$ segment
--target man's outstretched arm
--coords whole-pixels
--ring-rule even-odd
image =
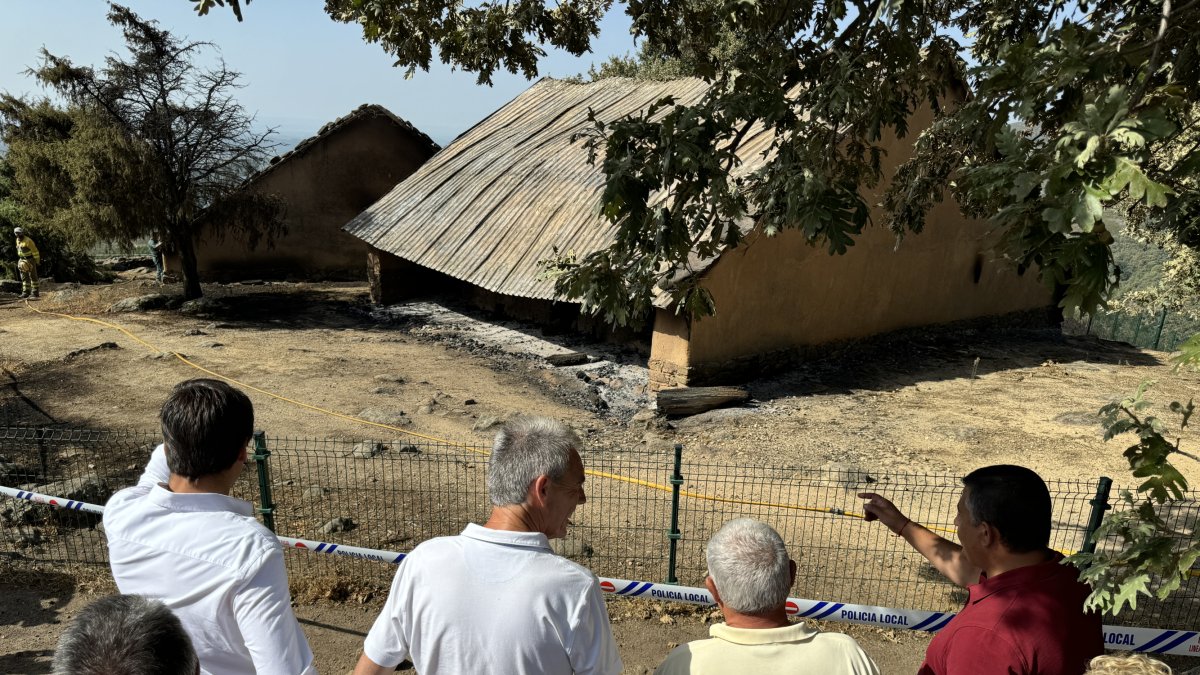
[[[889,500],[876,493],[858,493],[858,497],[868,500],[863,506],[868,521],[878,520],[899,536],[903,537],[916,551],[920,553],[942,574],[957,585],[965,587],[978,582],[981,570],[967,560],[960,545],[941,536],[907,517]]]

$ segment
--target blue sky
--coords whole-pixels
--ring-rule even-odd
[[[379,46],[365,43],[358,26],[336,23],[325,14],[322,0],[255,0],[243,10],[244,22],[238,23],[230,11],[218,8],[205,17],[196,17],[188,0],[129,0],[125,3],[144,18],[153,18],[177,35],[215,43],[228,64],[243,73],[245,86],[237,98],[265,124],[279,127],[280,140],[295,141],[313,134],[323,124],[365,103],[379,103],[406,119],[443,145],[531,84],[519,75],[496,74],[493,87],[475,85],[475,75],[452,71],[438,63],[406,80],[403,69],[391,67],[392,60]],[[0,90],[16,94],[40,95],[41,89],[22,71],[35,64],[41,46],[81,64],[100,64],[107,53],[124,48],[119,32],[104,20],[108,4],[100,0],[1,0],[0,5]],[[618,4],[606,19],[593,53],[578,59],[563,53],[550,53],[540,66],[542,76],[563,77],[586,71],[591,63],[634,50],[627,17]]]

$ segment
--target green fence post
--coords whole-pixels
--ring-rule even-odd
[[[1135,346],[1138,346],[1138,339],[1140,335],[1140,330],[1142,326],[1142,321],[1143,317],[1139,314],[1136,320],[1134,332],[1133,337],[1129,343]]]
[[[272,496],[269,469],[269,462],[270,452],[265,444],[265,431],[255,431],[253,436],[254,448],[254,453],[252,457],[256,463],[260,495],[260,506],[257,510],[263,517],[264,524],[272,533],[276,532],[274,516],[275,507]]]
[[[1089,519],[1085,533],[1085,539],[1081,551],[1089,554],[1095,552],[1097,542],[1093,541],[1093,536],[1102,523],[1105,511],[1112,508],[1108,501],[1113,479],[1102,475],[1098,483],[1095,498],[1089,502],[1092,506]]]
[[[36,443],[37,443],[41,472],[42,480],[49,481],[49,461],[48,452],[45,445],[45,435],[46,429],[42,428],[38,428],[35,433]]]
[[[670,480],[672,487],[672,505],[670,530],[667,535],[669,542],[669,554],[667,583],[676,584],[678,580],[676,573],[677,545],[682,536],[678,527],[680,492],[683,481],[681,472],[682,444],[675,444],[674,449],[674,471]]]
[[[1153,348],[1155,350],[1159,349],[1161,337],[1167,316],[1167,310],[1164,306],[1161,311],[1160,320],[1158,324],[1155,336]]]
[[[1113,320],[1111,327],[1110,334],[1107,339],[1115,341],[1119,339],[1118,333],[1120,324],[1121,315],[1118,313],[1113,313]]]
[[[1085,335],[1092,335],[1092,327],[1095,316],[1094,312],[1089,313],[1087,327],[1085,331]]]

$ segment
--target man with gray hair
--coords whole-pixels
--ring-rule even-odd
[[[416,547],[400,565],[384,607],[365,640],[364,653],[354,671],[356,675],[384,675],[407,658],[422,675],[442,673],[487,673],[509,675],[542,673],[617,674],[622,669],[597,578],[589,570],[552,552],[548,539],[564,537],[575,508],[586,501],[584,486],[585,474],[577,436],[560,422],[544,418],[521,418],[508,423],[496,436],[488,468],[487,487],[493,511],[485,525],[469,524],[460,535],[429,540]]]
[[[712,673],[859,675],[878,675],[878,668],[851,637],[838,633],[826,633],[800,623],[790,624],[786,612],[787,595],[795,579],[796,569],[779,534],[767,524],[748,518],[729,521],[709,540],[706,551],[709,572],[705,583],[726,621],[710,628],[711,638],[691,642],[674,649],[656,671],[656,675],[698,675]]]
[[[199,661],[191,642],[180,621],[163,603],[137,595],[112,595],[93,602],[80,613],[60,637],[52,664],[53,675],[198,675],[200,671]]]

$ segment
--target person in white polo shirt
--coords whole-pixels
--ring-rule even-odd
[[[548,539],[564,537],[574,508],[585,502],[584,470],[577,436],[558,421],[542,418],[520,418],[507,424],[497,435],[489,464],[487,486],[493,509],[485,525],[469,524],[460,535],[429,540],[416,547],[400,565],[384,608],[368,634],[354,675],[380,675],[391,672],[407,658],[422,675],[481,673],[497,675],[558,674],[614,675],[622,670],[598,580],[589,570],[552,552]]]
[[[756,675],[788,674],[793,675],[880,675],[876,665],[851,637],[840,633],[826,633],[799,623],[790,623],[786,611],[787,595],[795,579],[796,569],[779,534],[767,524],[748,518],[729,521],[709,540],[706,551],[709,573],[705,582],[726,621],[712,626],[709,639],[690,642],[673,650],[656,671],[656,675],[690,675],[752,673]]]
[[[120,591],[160,600],[178,616],[193,643],[203,673],[214,675],[315,675],[311,650],[292,610],[281,546],[276,537],[254,518],[251,503],[228,496],[244,467],[253,430],[253,407],[247,395],[219,380],[197,379],[178,383],[163,405],[160,414],[164,444],[156,449],[137,486],[118,492],[108,501],[103,518],[113,576]]]

